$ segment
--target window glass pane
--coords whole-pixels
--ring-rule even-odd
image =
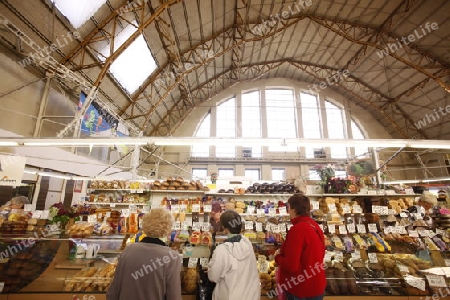
[[[50,0],[55,3],[57,9],[67,18],[74,28],[78,28],[86,22],[90,17],[94,15],[97,10],[107,1],[105,0],[78,0],[74,1],[64,0]]]
[[[365,138],[361,130],[357,124],[352,120],[351,123],[351,127],[353,139],[363,139]],[[355,147],[355,156],[365,156],[369,151],[368,147],[363,147],[359,146],[361,147]]]
[[[285,169],[272,169],[272,180],[277,181],[282,181],[286,179],[285,173]]]
[[[228,158],[232,158],[236,157],[236,147],[234,146],[226,146],[222,145],[220,146],[216,146],[216,157]]]
[[[256,181],[261,179],[260,176],[260,170],[258,169],[245,169],[245,177],[249,179],[254,180]]]
[[[319,175],[315,169],[310,169],[309,172],[309,180],[320,180],[320,176]]]
[[[233,169],[225,168],[219,168],[218,171],[218,179],[221,180],[226,180],[234,177],[234,171]]]
[[[207,169],[205,168],[193,168],[192,171],[192,175],[194,180],[207,180],[208,178]]]
[[[282,137],[287,138],[293,138],[297,137],[297,130],[295,114],[295,104],[293,91],[286,89],[268,89],[266,92],[266,103],[267,125],[267,134],[269,138],[278,138]],[[272,145],[269,147],[269,151],[292,152],[296,152],[298,147],[292,146]]]
[[[300,96],[302,117],[303,137],[309,139],[318,139],[322,138],[320,127],[319,109],[317,99],[317,97],[306,93],[301,93]],[[305,147],[305,154],[306,158],[314,158],[314,148],[309,147]]]
[[[344,139],[344,126],[343,113],[342,109],[333,104],[328,101],[325,101],[326,114],[327,120],[328,138],[333,139]],[[331,158],[347,158],[347,149],[345,146],[339,147],[341,146],[334,146],[330,148]]]
[[[260,102],[259,91],[250,92],[242,94],[242,106],[241,110],[242,112],[241,135],[243,137],[261,137],[261,119]]]
[[[335,170],[335,177],[340,178],[344,178],[344,180],[347,176],[347,175],[346,171],[342,170]]]
[[[231,98],[217,106],[217,114],[216,121],[217,119],[216,132],[216,137],[236,137],[236,115],[235,98]]]
[[[195,135],[197,137],[209,137],[210,135],[210,122],[211,118],[209,113],[204,119],[200,125]],[[196,145],[191,147],[191,155],[195,157],[209,157],[210,155],[210,151],[209,153],[210,146]]]

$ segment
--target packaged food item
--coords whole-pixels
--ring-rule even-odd
[[[201,240],[201,232],[199,231],[193,231],[189,239],[189,242],[194,245],[196,245],[200,244]]]
[[[119,219],[118,226],[117,231],[118,229],[118,233],[123,234],[128,232],[128,218],[123,216],[122,215]]]

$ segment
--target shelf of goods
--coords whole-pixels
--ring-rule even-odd
[[[257,260],[262,290],[260,299],[269,299],[275,287],[274,275],[276,266],[272,256],[284,240],[291,225],[285,205],[290,193],[221,193],[203,190],[156,190],[151,187],[143,187],[148,199],[146,204],[129,203],[126,209],[105,206],[95,207],[96,202],[86,202],[83,207],[84,221],[69,226],[58,235],[48,236],[45,220],[34,220],[24,213],[19,220],[35,227],[20,227],[19,231],[12,232],[13,227],[0,226],[1,252],[9,255],[0,262],[0,282],[4,282],[3,293],[14,293],[7,295],[8,299],[20,299],[23,295],[32,300],[35,295],[46,293],[49,299],[57,294],[61,298],[76,295],[81,299],[85,296],[95,296],[96,300],[103,299],[113,276],[118,256],[129,243],[138,242],[143,236],[140,230],[142,216],[149,207],[163,206],[170,209],[176,220],[168,241],[171,248],[178,250],[183,256],[182,283],[183,299],[195,299],[197,283],[202,267],[207,266],[212,244],[221,242],[227,237],[218,233],[214,242],[211,233],[216,213],[231,208],[242,215],[243,234],[252,241]],[[312,216],[325,232],[327,249],[325,257],[327,280],[326,299],[353,296],[357,299],[410,299],[442,292],[450,283],[444,275],[450,262],[450,221],[450,211],[445,208],[436,208],[429,216],[407,211],[417,195],[395,195],[321,194],[309,196],[313,207]],[[74,250],[85,249],[94,244],[100,248],[95,258],[78,257]],[[35,242],[27,246],[22,243],[32,236]],[[10,251],[18,243],[24,246],[20,251]],[[125,182],[125,192],[135,191],[135,185],[129,190]],[[93,194],[98,195],[104,191],[95,190]]]

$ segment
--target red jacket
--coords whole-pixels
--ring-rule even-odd
[[[322,231],[315,221],[311,218],[306,216],[299,216],[291,220],[293,225],[290,229],[288,233],[285,241],[281,247],[280,253],[274,258],[280,269],[280,281],[277,283],[278,287],[299,298],[319,296],[324,293],[326,286],[326,282],[324,258],[325,252],[324,236]]]

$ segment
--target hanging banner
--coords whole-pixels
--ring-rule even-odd
[[[129,131],[125,125],[112,115],[103,108],[94,100],[89,107],[83,117],[81,124],[81,133],[85,135],[91,136],[102,137],[118,137],[129,136]],[[80,97],[78,105],[78,110],[80,110],[86,99],[87,95],[84,92],[80,93]],[[128,147],[123,145],[116,145],[116,147],[120,152],[124,153],[128,153]]]
[[[15,155],[0,155],[0,186],[15,186],[20,185],[22,179],[26,161],[26,157]]]
[[[128,136],[129,132],[127,128],[117,119],[109,113],[104,109],[94,100],[89,107],[84,115],[82,120],[81,129],[82,133],[86,134],[90,136],[96,135],[107,136]],[[86,99],[86,94],[82,92],[79,99],[78,110],[80,110]]]

